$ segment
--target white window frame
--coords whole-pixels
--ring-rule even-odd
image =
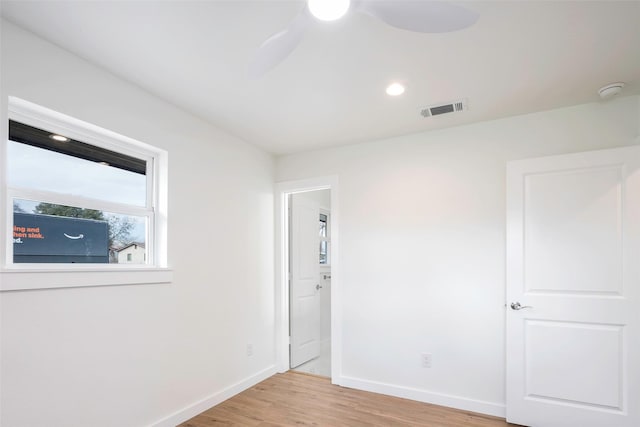
[[[8,186],[6,173],[7,167],[6,149],[8,138],[7,132],[0,152],[2,173],[1,182],[3,193],[0,212],[1,238],[5,243],[0,245],[0,291],[69,287],[156,283],[166,283],[172,281],[172,271],[168,268],[167,251],[167,198],[168,188],[166,151],[118,134],[15,97],[9,97],[8,110],[8,119],[123,154],[145,160],[147,165],[146,177],[147,185],[146,206],[140,207],[77,196]],[[146,247],[149,262],[142,265],[61,263],[13,263],[13,203],[14,198],[32,200],[70,206],[74,206],[147,218]]]

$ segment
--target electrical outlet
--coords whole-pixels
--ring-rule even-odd
[[[246,349],[246,355],[248,356],[252,356],[253,354],[253,345],[251,344],[247,344]]]
[[[423,353],[421,356],[421,363],[423,368],[431,368],[432,364],[432,354],[428,353]]]

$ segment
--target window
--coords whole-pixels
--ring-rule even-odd
[[[117,250],[134,241],[146,242],[147,228],[153,216],[153,208],[147,205],[147,165],[151,162],[150,158],[141,159],[91,145],[21,123],[9,120],[9,140],[7,144],[7,180],[8,190],[13,196],[10,201],[13,208],[13,263],[110,263],[118,260],[109,257],[109,250]]]
[[[320,213],[319,218],[319,255],[320,253],[319,262],[322,265],[329,265],[330,261],[329,252],[330,239],[329,224],[329,217],[328,213]]]
[[[20,271],[46,268],[55,270],[68,269],[117,268],[119,251],[130,246],[135,242],[136,254],[127,253],[127,268],[166,268],[166,152],[111,132],[15,98],[9,98],[9,137],[4,148],[6,204],[12,212],[4,221],[8,233],[5,248],[3,271]]]

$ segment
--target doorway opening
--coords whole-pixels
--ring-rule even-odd
[[[340,372],[340,328],[338,304],[340,300],[338,281],[338,234],[337,177],[325,177],[316,179],[278,183],[276,194],[276,327],[277,367],[280,373],[290,369],[323,376],[331,377],[333,383],[337,385]]]
[[[289,262],[289,333],[290,341],[289,352],[290,368],[297,371],[314,374],[327,377],[331,377],[331,336],[330,332],[331,308],[331,231],[330,222],[331,214],[330,199],[331,189],[325,189],[289,194],[288,198]]]

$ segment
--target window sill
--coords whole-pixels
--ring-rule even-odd
[[[87,268],[85,269],[41,269],[27,269],[13,270],[7,269],[0,271],[0,291],[11,291],[47,289],[104,286],[170,283],[173,279],[173,270],[166,268],[119,268],[109,269]]]

